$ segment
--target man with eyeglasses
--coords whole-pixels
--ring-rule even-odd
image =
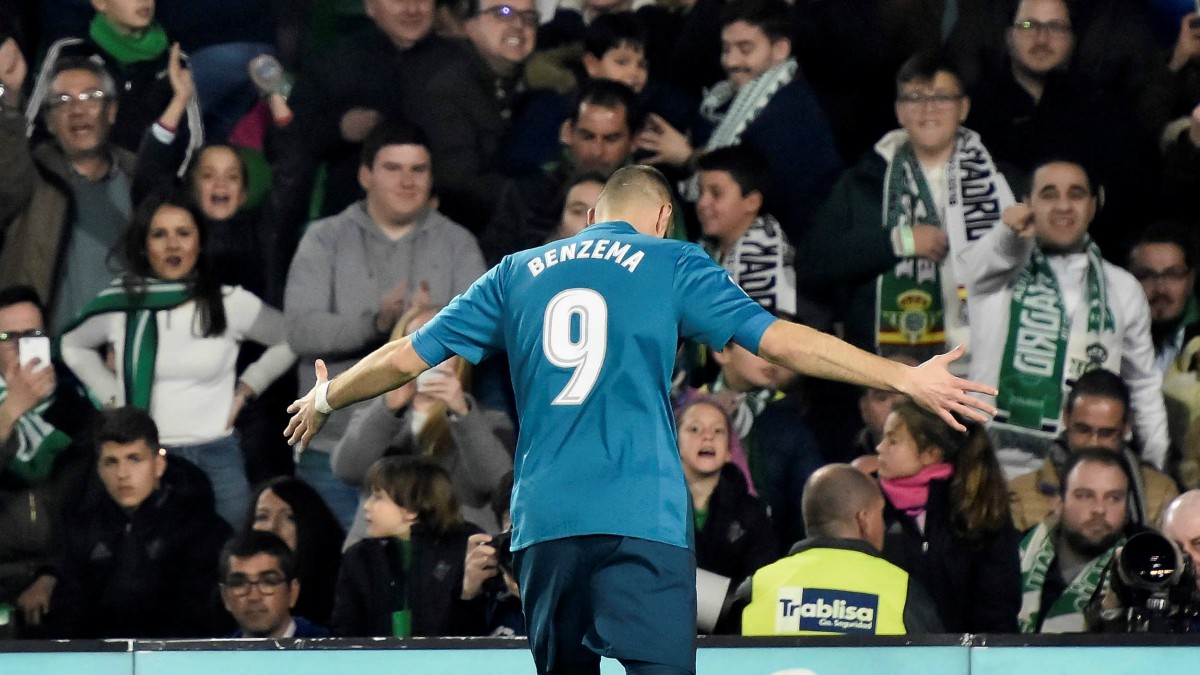
[[[26,140],[26,121],[20,113],[27,66],[11,38],[0,45],[0,80],[5,90],[0,106],[0,273],[0,286],[23,284],[32,286],[47,305],[46,323],[51,330],[66,324],[112,279],[113,272],[105,260],[126,225],[136,196],[152,190],[160,180],[171,181],[170,170],[149,180],[136,178],[137,156],[111,143],[110,134],[117,110],[115,82],[101,64],[93,60],[62,58],[52,68],[42,114],[51,135],[49,140]]]
[[[232,638],[305,638],[330,636],[328,631],[302,617],[290,614],[301,592],[300,581],[296,578],[297,566],[295,554],[279,537],[270,532],[251,530],[226,543],[220,554],[220,594],[225,607],[239,625]]]
[[[984,74],[971,89],[973,103],[967,125],[979,133],[996,160],[1028,173],[1046,156],[1068,156],[1086,161],[1105,191],[1105,207],[1089,231],[1103,251],[1111,253],[1125,246],[1128,223],[1144,219],[1144,195],[1156,189],[1153,183],[1152,149],[1146,143],[1138,122],[1144,116],[1135,99],[1100,85],[1089,76],[1072,68],[1073,56],[1083,37],[1075,32],[1074,14],[1065,0],[1021,0],[1010,17],[1005,33],[1004,64]]]
[[[1038,456],[1065,427],[1061,416],[1067,391],[1087,372],[1101,368],[1118,375],[1130,391],[1130,410],[1143,458],[1160,470],[1166,467],[1168,450],[1167,417],[1162,395],[1162,374],[1156,366],[1150,331],[1150,311],[1140,285],[1130,273],[1104,260],[1089,233],[1099,202],[1090,173],[1085,166],[1071,159],[1051,159],[1040,164],[1032,173],[1032,184],[1023,201],[1003,211],[1003,226],[996,227],[967,254],[968,288],[972,303],[971,342],[971,378],[998,386],[997,414],[988,427],[998,448],[1016,448]]]
[[[1011,478],[1008,483],[1011,511],[1016,529],[1023,532],[1035,526],[1055,509],[1061,478],[1072,455],[1083,449],[1107,449],[1118,455],[1131,478],[1129,490],[1130,522],[1150,526],[1156,524],[1166,506],[1179,492],[1172,478],[1141,459],[1139,449],[1128,441],[1133,425],[1130,407],[1129,390],[1117,375],[1102,369],[1090,371],[1079,378],[1068,394],[1063,407],[1063,431],[1048,448],[1045,459],[1035,470]]]
[[[55,534],[61,526],[59,515],[73,484],[86,470],[90,441],[86,432],[94,409],[68,370],[57,363],[43,363],[28,358],[29,342],[45,338],[42,305],[37,293],[26,285],[0,289],[0,603],[12,604],[19,610],[15,620],[17,637],[37,638],[56,580],[47,572]]]
[[[159,444],[158,428],[147,412],[130,406],[98,412],[92,435],[96,472],[92,479],[78,488],[76,501],[65,508],[59,553],[51,570],[57,581],[45,620],[50,638],[157,638],[207,637],[229,633],[217,596],[218,552],[231,533],[229,526],[215,513],[211,485],[201,470],[180,457],[169,458]]]
[[[439,67],[422,96],[422,102],[413,119],[429,136],[432,155],[438,159],[434,165],[434,188],[440,199],[440,210],[478,235],[483,231],[496,208],[505,184],[502,150],[513,120],[524,102],[524,64],[536,46],[538,14],[533,0],[469,0],[465,5],[466,59]]]
[[[1141,284],[1150,308],[1151,334],[1158,366],[1163,375],[1163,393],[1167,404],[1169,433],[1175,447],[1182,451],[1180,462],[1174,473],[1183,485],[1189,488],[1200,487],[1200,431],[1197,424],[1200,419],[1200,360],[1200,307],[1196,295],[1195,241],[1190,229],[1180,223],[1160,222],[1150,226],[1141,234],[1130,252],[1128,269]]]

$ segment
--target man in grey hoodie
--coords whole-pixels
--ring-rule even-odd
[[[433,202],[430,153],[427,139],[417,127],[389,121],[376,127],[364,142],[358,178],[367,195],[338,214],[310,224],[291,263],[285,291],[285,311],[290,345],[299,356],[299,384],[303,391],[314,385],[313,362],[318,354],[326,359],[330,376],[334,376],[383,343],[404,311],[417,304],[443,305],[466,288],[486,270],[475,238],[464,228],[438,213]],[[298,459],[297,473],[315,486],[348,528],[357,503],[357,492],[337,480],[329,471],[328,455],[343,433],[351,416],[344,416]]]

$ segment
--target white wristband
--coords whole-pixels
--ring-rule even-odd
[[[316,388],[315,393],[314,406],[317,411],[323,414],[328,415],[334,411],[327,399],[330,382],[327,381]]]

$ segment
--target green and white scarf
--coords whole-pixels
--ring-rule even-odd
[[[1022,582],[1022,603],[1018,616],[1019,628],[1022,633],[1048,633],[1085,632],[1084,609],[1102,578],[1104,569],[1113,555],[1116,547],[1124,544],[1122,540],[1088,563],[1068,585],[1062,594],[1046,611],[1043,618],[1040,605],[1043,587],[1049,568],[1056,556],[1055,541],[1059,528],[1058,519],[1050,518],[1037,525],[1022,541],[1020,547],[1020,559]]]
[[[17,419],[13,431],[17,448],[15,454],[5,469],[5,473],[18,479],[27,485],[37,484],[48,476],[58,455],[70,445],[72,438],[45,420],[44,415],[53,403],[53,396],[49,396],[36,404],[33,408]],[[0,406],[6,401],[8,389],[4,379],[0,376]]]
[[[1087,313],[1086,322],[1073,322],[1066,313],[1059,283],[1044,254],[1035,246],[1029,262],[1016,278],[1010,309],[1009,329],[999,375],[996,422],[1015,426],[1045,434],[1056,434],[1065,390],[1081,373],[1120,362],[1120,343],[1116,339],[1115,320],[1109,306],[1102,258],[1099,249],[1088,237],[1085,242],[1088,265],[1085,285]]]
[[[151,279],[145,280],[145,293],[129,294],[119,278],[95,297],[83,310],[79,318],[62,332],[66,333],[92,316],[112,312],[120,312],[126,315],[122,363],[119,372],[124,385],[124,404],[149,410],[158,345],[157,312],[177,307],[193,299],[193,291],[188,284],[180,282],[167,282]]]
[[[748,125],[762,112],[776,93],[794,79],[798,70],[798,63],[795,58],[790,58],[737,89],[727,78],[705,92],[700,105],[700,112],[703,117],[716,125],[705,146],[706,151],[737,144]],[[699,197],[698,177],[693,176],[680,184],[681,196],[694,203]]]
[[[878,278],[876,292],[876,347],[895,346],[929,347],[941,352],[946,342],[947,312],[955,312],[953,325],[965,327],[967,323],[965,287],[958,283],[956,303],[947,308],[943,288],[944,265],[948,265],[952,280],[962,280],[966,276],[954,267],[956,260],[968,246],[986,234],[999,220],[1003,209],[1015,201],[1007,182],[999,172],[976,132],[961,127],[957,133],[954,150],[946,167],[947,199],[944,222],[907,133],[902,130],[890,132],[876,146],[876,151],[889,160],[884,182],[882,225],[887,230],[924,224],[942,227],[947,233],[951,255],[941,264],[922,258],[906,257]],[[890,158],[886,154],[894,148]]]

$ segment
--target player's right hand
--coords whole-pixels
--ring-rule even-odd
[[[317,389],[329,380],[326,367],[322,360],[317,359],[315,363],[316,385],[302,398],[295,400],[286,410],[293,414],[283,434],[288,440],[289,445],[298,446],[298,452],[303,452],[311,439],[323,426],[328,416],[316,410],[315,402]]]

